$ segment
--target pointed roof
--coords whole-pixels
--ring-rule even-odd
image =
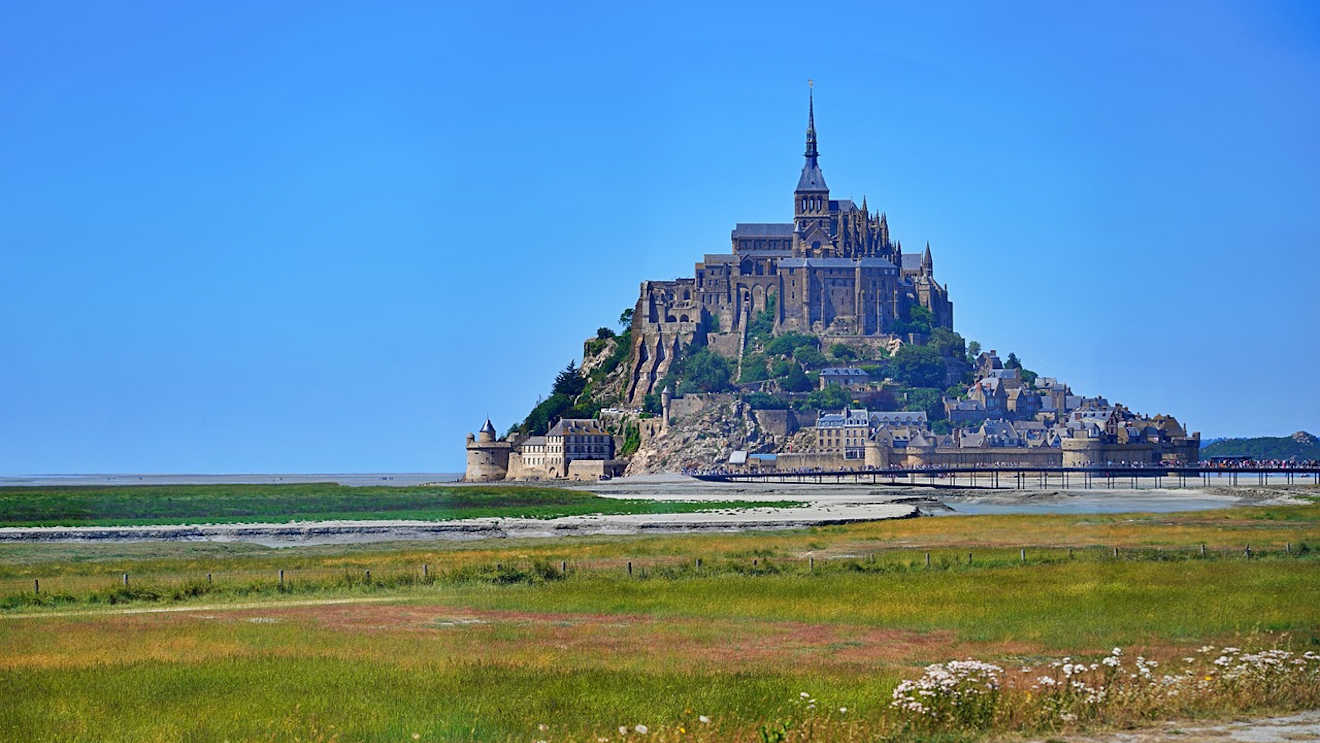
[[[496,431],[490,419],[488,418],[485,423],[480,430],[481,433],[489,433],[493,435]]]
[[[816,132],[814,126],[814,94],[809,91],[809,119],[806,137],[806,149],[804,153],[806,160],[802,170],[796,191],[813,191],[828,192],[828,188],[818,164],[818,154]]]

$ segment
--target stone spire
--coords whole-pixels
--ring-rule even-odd
[[[797,192],[828,192],[828,188],[818,165],[818,156],[817,137],[814,125],[814,92],[809,89],[809,118],[806,139],[805,161],[797,188]]]
[[[927,241],[921,262],[921,268],[922,274],[928,277],[933,275],[933,261],[929,242]]]

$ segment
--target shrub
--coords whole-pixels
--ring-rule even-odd
[[[804,392],[809,390],[813,387],[813,383],[807,376],[800,365],[794,363],[791,364],[788,372],[781,384],[785,390],[792,392]]]
[[[812,346],[799,346],[793,352],[793,358],[805,367],[810,368],[822,367],[828,364],[828,361],[824,354]]]
[[[761,392],[753,392],[746,394],[743,398],[744,402],[750,407],[755,410],[770,410],[785,409],[789,407],[787,400],[781,397]]]
[[[765,357],[760,354],[748,354],[743,357],[741,372],[739,378],[739,383],[752,383],[766,380],[770,378],[767,370]]]
[[[804,347],[816,348],[819,343],[818,339],[812,336],[796,332],[788,332],[773,339],[764,347],[767,353],[786,356],[791,355],[797,348]]]
[[[895,354],[891,365],[894,378],[911,387],[943,387],[946,369],[943,359],[936,349],[930,346],[906,344]]]
[[[834,343],[830,349],[830,355],[834,358],[841,361],[848,361],[858,358],[858,354],[856,350],[844,343]]]

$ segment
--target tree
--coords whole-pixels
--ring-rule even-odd
[[[937,350],[930,346],[909,344],[905,344],[896,353],[891,364],[894,378],[911,387],[943,387],[946,371],[943,359]]]
[[[967,361],[974,364],[976,359],[981,352],[981,344],[977,341],[974,340],[967,343]]]
[[[662,405],[660,395],[655,393],[649,393],[644,396],[643,405],[643,412],[654,415],[658,415],[662,414]]]
[[[535,406],[524,421],[522,427],[523,432],[532,435],[542,435],[546,433],[552,423],[558,420],[564,412],[572,406],[572,401],[569,396],[561,394],[555,394]]]
[[[1009,369],[1021,369],[1022,365],[1015,353],[1010,352],[1007,359],[1004,363],[1004,368]]]
[[[847,391],[837,384],[831,384],[823,389],[819,389],[812,392],[807,396],[808,405],[818,409],[841,409],[849,405],[851,398]]]
[[[790,392],[804,392],[811,389],[812,383],[799,364],[791,364],[787,375],[784,379],[782,383],[783,388]]]
[[[807,368],[824,367],[828,362],[827,357],[814,347],[804,345],[796,348],[792,354],[794,359]]]
[[[702,348],[682,362],[682,382],[680,386],[680,394],[691,392],[721,392],[729,389],[733,371],[732,367],[725,358],[707,348]]]
[[[815,348],[819,342],[815,337],[797,332],[788,332],[773,339],[766,345],[765,349],[768,353],[780,355],[791,355],[798,347],[810,347]]]
[[[603,340],[615,337],[614,331],[610,328],[602,326],[597,331],[597,339]]]
[[[744,396],[743,400],[750,407],[755,410],[773,410],[786,409],[788,405],[787,401],[781,397],[776,396],[761,392],[753,392]]]
[[[928,421],[936,421],[945,417],[940,390],[925,387],[908,389],[904,410],[925,411],[927,415]]]
[[[834,343],[830,349],[830,355],[841,361],[855,360],[858,356],[857,352],[851,347],[843,343]]]
[[[769,379],[769,375],[767,370],[765,358],[762,354],[744,354],[741,371],[739,378],[739,383],[750,383],[763,381]]]
[[[580,394],[586,388],[587,380],[579,374],[574,361],[570,360],[567,366],[556,376],[552,390],[553,394],[561,394],[573,398]]]
[[[786,359],[780,358],[774,360],[771,366],[771,376],[775,378],[780,378],[789,374],[792,366],[794,366],[792,362]]]
[[[631,327],[635,308],[629,307],[622,312],[619,317],[619,324],[622,329],[627,329]]]
[[[943,357],[961,360],[966,357],[966,348],[964,338],[959,334],[946,328],[939,327],[932,330],[929,345],[934,346]]]

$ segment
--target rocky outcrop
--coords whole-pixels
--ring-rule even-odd
[[[772,450],[773,439],[760,427],[752,410],[740,400],[724,398],[690,414],[671,418],[669,427],[647,441],[631,459],[625,474],[634,475],[661,472],[678,472],[690,467],[708,467],[715,462],[726,461],[731,451],[740,450],[755,452]]]

